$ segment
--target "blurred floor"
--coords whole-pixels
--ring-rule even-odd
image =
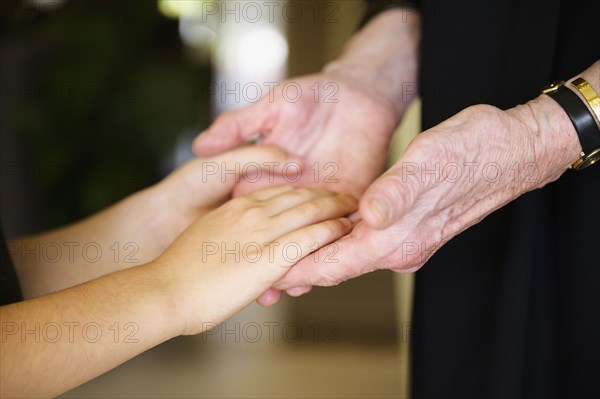
[[[64,395],[65,398],[156,398],[160,397],[237,398],[400,398],[402,390],[399,378],[398,348],[395,343],[378,344],[380,340],[364,343],[344,339],[345,325],[337,325],[338,331],[309,324],[297,324],[279,319],[250,317],[253,323],[262,327],[262,337],[257,343],[251,343],[257,338],[256,329],[244,332],[249,316],[257,310],[267,315],[271,312],[260,309],[253,305],[233,320],[226,322],[227,333],[224,337],[219,332],[209,336],[181,337],[145,353],[116,369]],[[270,342],[264,319],[280,325],[272,328],[274,341]],[[303,339],[296,342],[298,331],[302,332]],[[285,326],[293,326],[284,333]],[[236,332],[235,323],[241,323]]]
[[[183,397],[208,398],[399,398],[401,390],[398,378],[398,365],[395,348],[332,345],[328,346],[322,345],[286,347],[275,350],[262,350],[260,355],[254,350],[246,352],[244,356],[239,356],[238,349],[231,349],[236,352],[229,363],[223,364],[214,361],[206,354],[189,351],[187,356],[180,357],[164,356],[159,358],[152,354],[144,355],[111,373],[65,395],[70,398],[121,398],[128,397],[163,398]],[[180,342],[173,342],[163,347],[177,350],[172,346],[186,346]]]

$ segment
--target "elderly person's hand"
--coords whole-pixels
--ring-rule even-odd
[[[390,269],[403,272],[416,271],[444,244],[497,209],[527,192],[544,186],[560,177],[578,158],[581,148],[577,134],[565,111],[550,97],[543,95],[537,99],[505,111],[486,105],[472,106],[418,136],[410,145],[401,159],[367,190],[360,203],[361,222],[357,224],[352,233],[332,245],[305,259],[274,286],[293,295],[300,295],[308,291],[312,285],[330,286],[377,269]],[[274,296],[263,298],[262,303],[268,305],[278,300]],[[600,62],[595,65],[598,71]]]
[[[297,183],[304,186],[315,186],[358,196],[382,173],[391,136],[408,105],[415,95],[418,63],[419,19],[417,14],[396,9],[383,12],[357,33],[349,43],[343,56],[325,67],[323,72],[283,82],[257,102],[243,108],[222,114],[194,143],[194,151],[200,155],[212,155],[240,145],[256,134],[261,134],[259,144],[267,144],[281,148],[299,159],[303,165],[302,177]],[[235,195],[245,194],[267,184],[293,183],[298,175],[290,168],[289,175],[250,186],[242,184],[236,188]]]
[[[386,98],[359,82],[341,78],[332,74],[319,74],[303,77],[283,83],[255,104],[222,114],[195,142],[194,149],[199,155],[212,155],[243,144],[246,139],[257,133],[261,134],[260,143],[280,147],[302,161],[302,170],[290,167],[283,176],[265,176],[261,181],[251,185],[242,182],[236,188],[235,195],[242,195],[269,184],[289,184],[294,183],[304,186],[317,186],[336,191],[360,195],[383,170],[389,140],[397,121],[392,105]],[[299,101],[291,102],[285,87],[301,87]]]

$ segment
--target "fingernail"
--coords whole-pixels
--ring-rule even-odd
[[[348,229],[352,227],[352,222],[347,218],[340,218],[339,221]]]
[[[361,220],[361,215],[359,211],[356,211],[347,218],[354,224],[357,223]]]
[[[193,141],[192,146],[194,148],[198,147],[202,137],[202,134],[206,133],[203,131],[199,133]]]
[[[389,207],[385,201],[376,198],[371,201],[369,205],[370,210],[374,213],[377,219],[381,223],[386,223],[389,219],[391,215]]]

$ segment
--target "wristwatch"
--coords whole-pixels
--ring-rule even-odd
[[[582,100],[572,91],[565,87],[565,81],[551,83],[542,89],[542,94],[546,94],[555,100],[566,112],[572,122],[579,137],[582,148],[580,155],[580,159],[573,164],[570,168],[576,170],[581,170],[592,165],[600,160],[600,129],[593,114]],[[590,85],[587,89],[593,90]],[[591,102],[589,106],[593,106]]]

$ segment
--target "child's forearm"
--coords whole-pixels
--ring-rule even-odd
[[[150,264],[123,271],[59,292],[0,308],[1,333],[0,348],[0,397],[52,397],[79,385],[111,369],[146,350],[179,334],[180,330],[175,312],[170,304],[171,293]]]
[[[65,227],[40,234],[12,240],[8,243],[9,251],[16,268],[25,298],[30,298],[70,287],[97,278],[106,274],[153,261],[175,237],[178,232],[166,231],[169,223],[163,223],[164,219],[170,217],[168,204],[162,204],[164,195],[156,186],[131,196],[109,208],[81,221]]]

